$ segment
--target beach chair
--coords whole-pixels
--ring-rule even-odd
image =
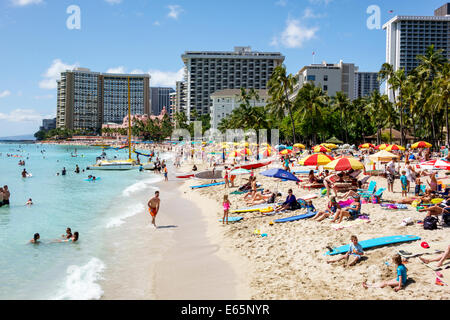
[[[377,190],[370,198],[374,198],[376,199],[376,203],[381,203],[381,199],[384,192],[385,190],[386,192],[386,188],[381,188]]]
[[[377,184],[375,181],[371,181],[367,190],[359,189],[358,190],[358,194],[359,192],[360,196],[364,198],[372,196],[374,194]]]

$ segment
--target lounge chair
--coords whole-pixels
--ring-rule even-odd
[[[367,190],[362,189],[358,189],[358,193],[362,196],[364,194],[368,194],[372,195],[375,191],[377,184],[375,181],[371,181]]]
[[[377,203],[380,203],[381,201],[382,196],[384,192],[385,190],[386,192],[386,188],[381,188],[379,189],[373,194],[368,198],[375,198],[377,199]]]

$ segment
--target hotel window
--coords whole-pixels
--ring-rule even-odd
[[[328,81],[328,75],[324,75],[324,81]]]

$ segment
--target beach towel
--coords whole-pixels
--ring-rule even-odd
[[[241,195],[246,194],[250,192],[250,190],[243,191],[239,191],[237,190],[235,191],[230,193],[230,195]],[[264,189],[262,188],[256,190],[259,192],[264,191]]]
[[[354,199],[349,199],[347,200],[338,202],[338,204],[339,204],[341,208],[345,208],[350,206],[354,201]]]
[[[407,205],[403,204],[381,204],[381,207],[385,210],[404,210],[408,209]]]

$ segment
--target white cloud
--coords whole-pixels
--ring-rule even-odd
[[[5,90],[2,92],[0,92],[0,98],[4,98],[12,94],[11,93],[9,90]]]
[[[113,5],[115,4],[119,4],[123,1],[121,0],[105,0],[106,2]]]
[[[126,73],[125,68],[126,67],[120,66],[119,67],[113,68],[108,69],[106,72],[107,73],[118,74],[122,74]]]
[[[11,111],[7,114],[5,113],[0,113],[0,120],[5,120],[9,122],[36,122],[40,121],[45,118],[46,118],[46,116],[40,115],[36,110],[28,109],[16,109]]]
[[[155,70],[153,69],[146,72],[141,69],[135,69],[130,72],[130,74],[150,74],[151,78],[150,83],[152,87],[159,87],[157,86],[166,87],[175,87],[177,81],[181,81],[184,76],[184,68],[182,68],[176,72],[168,71]],[[127,69],[123,65],[115,68],[111,68],[107,70],[107,73],[128,73]]]
[[[274,4],[278,6],[285,7],[287,4],[287,0],[279,0]]]
[[[51,94],[47,94],[49,95],[35,96],[34,99],[37,100],[45,100],[54,98],[55,97]]]
[[[310,8],[306,8],[304,11],[303,15],[303,19],[313,19],[322,18],[326,16],[325,14],[318,14],[314,13],[314,11]]]
[[[72,70],[77,67],[78,67],[78,64],[71,65],[63,63],[60,59],[55,59],[52,63],[52,64],[47,70],[43,76],[46,78],[39,83],[39,87],[43,89],[47,89],[51,90],[57,88],[57,84],[56,82],[60,77],[61,72],[63,72],[67,70]]]
[[[310,0],[308,1],[312,4],[316,4],[318,5],[322,4],[327,5],[333,1],[334,0]]]
[[[288,48],[301,48],[305,42],[314,38],[316,34],[319,29],[318,27],[311,27],[309,28],[301,24],[300,20],[294,19],[288,19],[287,24],[285,29],[279,37],[273,37],[271,44],[273,46],[279,43]]]
[[[151,75],[151,79],[150,82],[152,87],[162,86],[163,87],[175,87],[177,81],[181,81],[183,79],[184,73],[184,68],[181,68],[179,71],[175,72],[166,71],[154,70],[150,70],[147,72]]]
[[[179,5],[170,5],[168,6],[169,10],[168,17],[177,20],[180,14],[184,11],[183,8]]]
[[[155,21],[153,24],[153,25],[158,26],[162,25],[161,24],[159,21]]]
[[[13,6],[17,6],[22,7],[34,4],[39,4],[44,2],[41,0],[11,0],[11,2]]]

